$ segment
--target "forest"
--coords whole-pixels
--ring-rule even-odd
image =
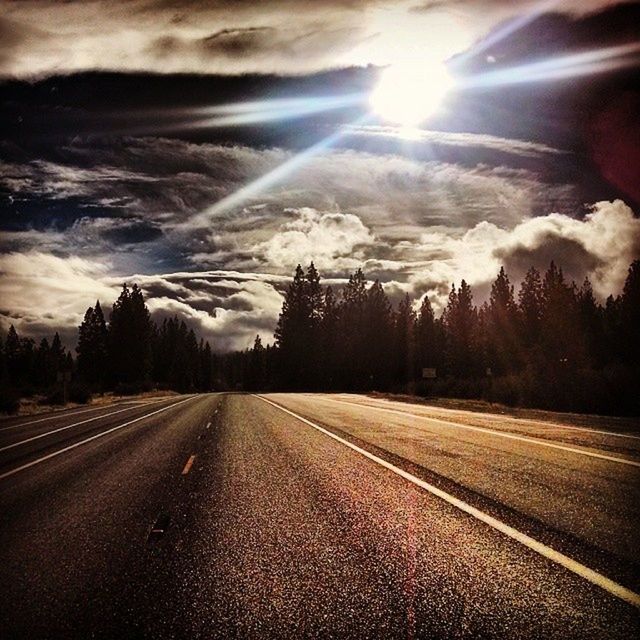
[[[86,403],[92,395],[109,391],[125,395],[153,389],[198,392],[215,390],[376,391],[412,394],[428,397],[475,398],[514,406],[620,415],[640,415],[640,259],[631,263],[622,293],[598,303],[588,278],[581,285],[567,281],[561,269],[552,262],[544,274],[531,267],[516,292],[503,267],[492,284],[489,300],[477,307],[470,287],[463,279],[457,287],[452,285],[444,311],[436,318],[428,296],[413,301],[407,294],[394,308],[378,279],[370,283],[359,268],[339,290],[321,284],[321,277],[312,262],[305,271],[299,264],[286,293],[272,345],[264,346],[259,336],[249,350],[220,354],[177,317],[153,321],[138,285],[124,285],[106,320],[100,301],[88,308],[80,325],[74,354],[63,346],[58,334],[38,342],[18,334],[12,325],[0,343],[0,411],[16,411],[19,397],[40,394],[42,403],[59,404],[67,400],[61,379],[69,379],[68,400]]]

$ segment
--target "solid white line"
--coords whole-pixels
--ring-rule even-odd
[[[516,434],[495,429],[486,428],[435,418],[419,415],[398,410],[346,401],[329,398],[321,398],[328,401],[357,407],[361,409],[366,409],[390,413],[406,417],[410,417],[437,423],[453,428],[458,428],[485,433],[493,436],[522,441],[536,445],[609,461],[628,465],[640,468],[640,462],[628,459],[590,451],[526,436]]]
[[[5,427],[0,427],[0,431],[12,429],[30,425],[56,419],[64,418],[102,409],[109,408],[110,405],[103,405],[84,409],[79,411],[69,412],[60,411],[39,419],[7,426]],[[118,406],[123,403],[117,403],[110,406]]]
[[[537,553],[617,597],[635,606],[640,608],[640,595],[606,577],[489,515],[398,467],[303,417],[264,397],[256,395],[256,397],[297,419],[357,452],[372,461],[436,496],[471,516],[493,528]]]
[[[0,475],[0,480],[10,476],[75,448],[89,442],[147,418],[174,407],[197,397],[195,395],[137,418],[80,441],[30,462],[13,469]]]
[[[454,414],[458,414],[463,413],[472,416],[494,419],[499,418],[503,418],[516,423],[528,426],[534,426],[539,425],[562,429],[581,431],[591,433],[608,436],[640,440],[640,435],[579,426],[562,424],[557,422],[542,420],[536,420],[532,418],[519,418],[514,416],[482,412],[477,412],[461,409],[452,409],[441,407],[434,405],[419,405],[424,408]],[[376,398],[367,398],[375,402],[399,402],[391,400],[387,401]],[[324,397],[336,401],[340,401],[360,405],[360,403],[352,402],[348,400],[338,400]],[[406,414],[419,416],[421,414],[414,414],[406,410]],[[404,403],[407,407],[411,406],[410,403]],[[362,406],[372,406],[363,404]]]
[[[129,406],[119,410],[91,418],[55,429],[5,446],[0,448],[0,452],[2,452],[19,446],[54,434],[71,428],[114,415],[127,411],[157,403],[162,401],[156,401],[158,402],[147,403],[143,405],[139,405]]]

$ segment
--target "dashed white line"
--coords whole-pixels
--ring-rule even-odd
[[[564,568],[615,596],[636,607],[640,607],[640,594],[636,593],[588,567],[551,548],[446,492],[398,467],[305,418],[262,396],[256,395],[256,397],[326,435],[419,487],[438,497],[467,514],[488,525],[505,535]]]
[[[192,466],[196,456],[194,454],[189,457],[182,471],[182,475],[187,475],[191,469]]]
[[[26,469],[78,447],[82,445],[102,437],[130,425],[172,408],[197,397],[195,395],[137,418],[111,428],[105,431],[80,441],[44,456],[6,472],[0,475],[0,480],[6,478]]]

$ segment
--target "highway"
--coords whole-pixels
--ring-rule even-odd
[[[0,420],[0,638],[640,638],[640,431],[535,421],[402,403],[350,394],[229,394],[179,396]]]

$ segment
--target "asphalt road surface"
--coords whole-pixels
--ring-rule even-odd
[[[0,421],[0,638],[634,638],[640,638],[640,433],[581,428],[397,403],[351,395],[274,394],[270,395],[212,394],[136,402]]]

